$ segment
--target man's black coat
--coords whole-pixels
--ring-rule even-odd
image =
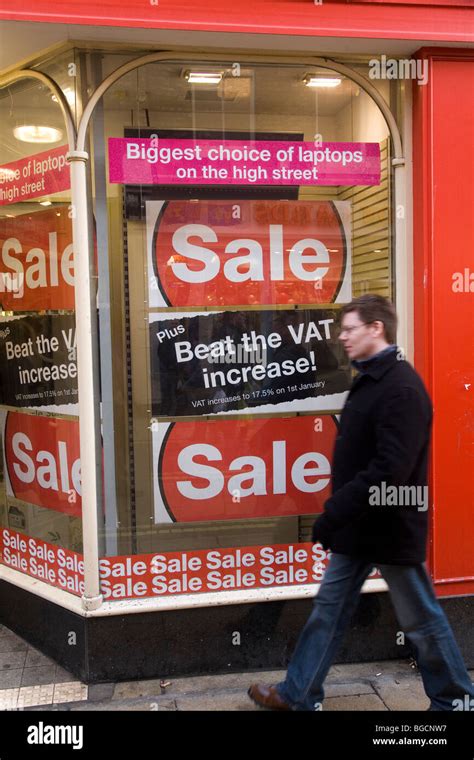
[[[313,541],[320,541],[324,547],[336,552],[383,564],[415,564],[425,561],[428,523],[428,500],[424,501],[426,490],[432,415],[432,405],[421,378],[407,361],[399,359],[395,345],[392,350],[367,362],[363,371],[355,377],[340,419],[340,426],[334,449],[332,479],[332,496],[326,501],[323,514],[318,517],[313,528]],[[395,504],[375,504],[377,493],[373,486],[381,488],[382,502],[385,494],[399,495]],[[420,486],[416,489],[391,489],[390,486]]]

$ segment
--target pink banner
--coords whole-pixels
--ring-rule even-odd
[[[203,140],[110,138],[108,142],[109,152],[109,179],[111,183],[127,184],[254,185],[378,185],[380,181],[380,147],[378,143],[324,143],[280,141]]]
[[[68,151],[68,146],[61,146],[25,158],[11,163],[0,166],[0,205],[8,205],[36,197],[49,195],[70,189],[70,171],[66,161],[66,155]]]

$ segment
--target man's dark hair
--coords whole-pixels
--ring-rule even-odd
[[[384,334],[385,338],[390,345],[396,343],[397,319],[397,315],[394,305],[387,299],[377,294],[365,294],[356,298],[342,308],[340,318],[342,319],[345,314],[356,311],[362,322],[367,323],[371,323],[375,321],[381,321],[384,325]]]

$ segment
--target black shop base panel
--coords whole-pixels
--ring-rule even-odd
[[[299,633],[311,610],[312,599],[249,603],[171,611],[138,613],[105,617],[85,618],[5,581],[0,581],[0,622],[87,684],[151,678],[158,678],[278,669],[285,669]],[[405,659],[415,654],[408,643],[400,644],[399,628],[387,592],[362,594],[348,631],[333,663],[367,662],[385,659]],[[441,599],[441,604],[447,615],[468,668],[474,668],[474,595]]]

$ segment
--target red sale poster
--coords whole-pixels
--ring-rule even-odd
[[[190,307],[241,306],[343,303],[351,299],[351,258],[350,203],[346,201],[212,201],[156,201],[146,203],[149,288],[149,307],[179,306]]]
[[[4,454],[7,495],[28,503],[74,516],[80,516],[82,511],[81,486],[81,474],[79,448],[79,426],[78,421],[21,413],[0,411],[0,417]]]
[[[72,221],[67,207],[61,206],[38,212],[0,219],[0,246],[1,250],[0,271],[0,303],[4,311],[74,310],[74,255],[72,239]]]
[[[331,457],[337,430],[337,419],[330,415],[308,416],[290,418],[222,420],[211,423],[194,422],[156,423],[152,427],[155,504],[155,523],[227,520],[310,514],[321,512],[325,501],[330,496]]]
[[[0,563],[7,567],[25,574],[78,596],[84,594],[84,562],[81,554],[4,527],[0,532]]]

